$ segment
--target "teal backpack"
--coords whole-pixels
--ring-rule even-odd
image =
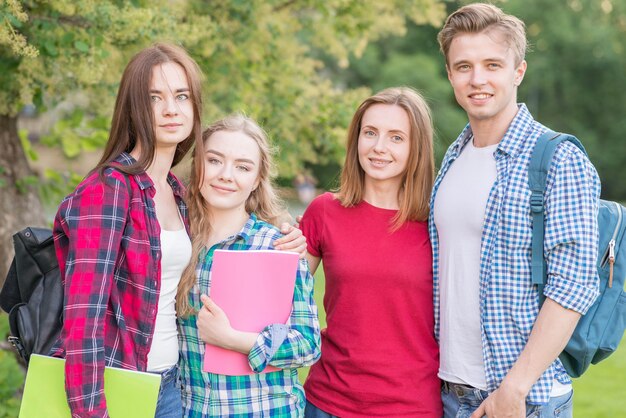
[[[615,202],[600,200],[598,218],[599,240],[597,270],[600,281],[599,296],[595,302],[580,320],[566,347],[559,357],[570,377],[579,377],[584,373],[591,363],[595,364],[606,358],[616,350],[626,327],[626,294],[624,287],[626,276],[626,208]],[[537,140],[529,167],[529,184],[531,192],[531,207],[533,227],[532,246],[532,282],[538,286],[540,302],[544,300],[543,289],[546,279],[546,264],[543,254],[544,226],[544,212],[543,195],[545,190],[547,173],[555,150],[559,143],[566,141],[572,142],[586,154],[584,148],[577,138],[570,135],[548,131]]]

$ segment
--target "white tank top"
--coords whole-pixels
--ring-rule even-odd
[[[165,371],[178,363],[179,353],[175,303],[177,288],[184,270],[191,258],[192,248],[190,239],[184,226],[182,229],[173,231],[161,230],[160,240],[161,244],[161,283],[155,328],[151,347],[148,355],[147,370],[155,372]]]

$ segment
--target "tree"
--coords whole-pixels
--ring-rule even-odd
[[[444,59],[439,50],[439,46],[436,38],[440,27],[408,23],[406,36],[400,37],[389,36],[369,44],[361,57],[351,56],[349,67],[339,68],[328,63],[333,72],[333,78],[341,81],[351,88],[369,86],[375,91],[391,86],[406,85],[416,88],[425,98],[431,108],[435,130],[435,140],[436,164],[440,162],[449,144],[454,141],[461,130],[467,123],[467,117],[464,111],[458,106],[446,75]]]
[[[4,278],[12,250],[9,236],[24,226],[44,223],[39,199],[30,183],[34,183],[24,152],[29,144],[19,138],[16,126],[17,115],[24,104],[32,103],[39,109],[49,108],[77,93],[87,97],[88,105],[79,110],[78,122],[66,124],[53,135],[51,141],[72,155],[103,140],[101,120],[110,116],[115,90],[123,67],[132,53],[154,41],[170,40],[185,46],[205,71],[205,121],[242,109],[263,124],[280,149],[279,168],[282,175],[294,174],[306,162],[319,163],[342,160],[344,132],[356,104],[369,93],[369,89],[348,90],[337,87],[324,76],[324,64],[319,58],[322,52],[341,65],[347,65],[349,54],[360,55],[368,43],[383,36],[405,34],[407,19],[417,23],[439,24],[445,12],[442,0],[397,0],[382,2],[375,0],[268,0],[219,0],[208,3],[199,0],[179,1],[73,1],[69,0],[29,1],[4,0],[0,2],[0,148],[4,151],[0,160],[0,257],[6,264],[0,267],[0,281]],[[58,175],[50,181],[59,183]],[[86,127],[87,133],[76,132]]]
[[[527,53],[528,70],[518,93],[519,101],[526,103],[536,119],[552,128],[577,135],[583,142],[602,179],[602,194],[604,198],[626,202],[626,183],[619,174],[626,161],[622,138],[626,122],[623,105],[626,101],[626,71],[626,2],[610,0],[501,0],[496,3],[505,11],[521,18],[526,24],[530,47]],[[419,88],[431,104],[436,130],[437,162],[446,147],[456,136],[467,121],[467,117],[456,103],[445,74],[444,63],[436,42],[437,27],[409,25],[407,35],[403,37],[388,37],[369,44],[362,57],[351,57],[349,67],[342,69],[329,64],[335,78],[341,80],[349,87],[368,86],[377,89],[391,85],[406,84]],[[473,1],[446,1],[448,12]]]
[[[520,97],[526,101],[537,118],[557,130],[573,133],[581,139],[602,179],[602,197],[626,202],[626,185],[620,171],[626,164],[626,155],[622,143],[626,121],[624,115],[626,72],[626,4],[622,1],[602,0],[558,0],[549,2],[538,0],[511,0],[505,6],[506,10],[517,15],[526,22],[532,51],[527,56],[528,70],[520,91]]]

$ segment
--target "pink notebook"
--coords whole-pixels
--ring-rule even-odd
[[[233,328],[243,331],[260,332],[268,325],[275,323],[286,323],[291,313],[295,282],[299,260],[298,253],[269,250],[244,250],[240,251],[216,250],[213,257],[210,296],[216,304],[222,308],[227,315]],[[247,355],[206,344],[203,371],[227,375],[246,375],[255,373],[249,367]],[[276,367],[268,366],[263,372],[277,371]]]

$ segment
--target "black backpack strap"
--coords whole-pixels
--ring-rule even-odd
[[[544,300],[543,289],[547,280],[546,265],[543,248],[544,244],[544,222],[545,214],[544,195],[546,187],[547,176],[553,156],[557,147],[561,142],[566,141],[572,142],[575,145],[586,155],[586,151],[578,139],[573,136],[566,134],[558,133],[551,130],[548,130],[538,138],[532,154],[529,166],[528,179],[529,187],[531,191],[530,203],[532,218],[532,232],[531,271],[532,283],[537,285],[539,295],[540,305]]]
[[[12,261],[3,286],[0,292],[0,306],[5,312],[9,313],[15,304],[22,302],[19,289],[15,256]]]

